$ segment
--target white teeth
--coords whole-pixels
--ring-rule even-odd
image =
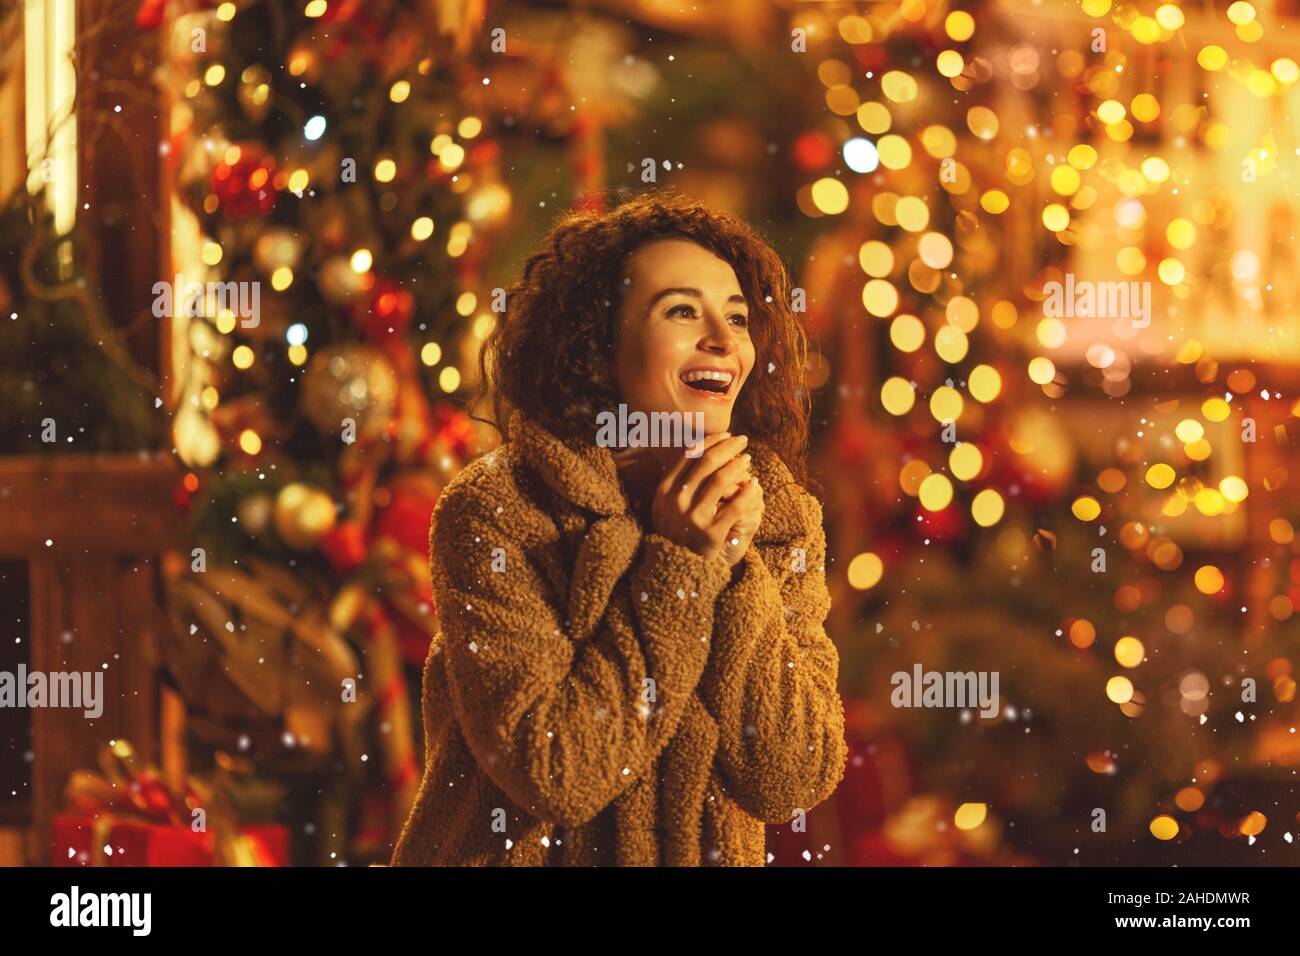
[[[732,373],[703,370],[683,372],[680,378],[685,382],[689,382],[705,380],[710,380],[722,382],[729,385],[734,377]]]

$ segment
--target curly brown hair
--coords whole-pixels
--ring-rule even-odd
[[[644,244],[663,238],[686,238],[731,264],[750,307],[750,332],[757,353],[754,368],[734,407],[732,430],[770,445],[802,485],[808,482],[805,462],[811,403],[804,377],[808,346],[806,334],[792,312],[790,279],[781,258],[754,229],[736,216],[685,197],[668,187],[633,195],[602,212],[610,194],[599,195],[597,203],[565,212],[556,220],[538,250],[526,260],[520,277],[506,289],[506,307],[479,352],[479,388],[474,407],[490,396],[495,428],[504,432],[509,415],[518,408],[559,436],[595,441],[597,409],[615,407],[620,398],[606,368],[616,342],[619,306],[627,259]]]

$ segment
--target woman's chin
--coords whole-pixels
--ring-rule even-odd
[[[687,407],[680,410],[687,415],[691,427],[695,428],[701,423],[706,436],[729,430],[732,416],[732,403],[713,400],[702,400],[686,403]]]
[[[705,436],[727,431],[731,428],[733,406],[731,402],[712,399],[695,399],[689,397],[684,400],[678,399],[672,403],[670,414],[682,416],[686,427],[693,431],[701,425]]]
[[[731,420],[730,408],[710,410],[704,412],[704,431],[707,436],[730,430]]]

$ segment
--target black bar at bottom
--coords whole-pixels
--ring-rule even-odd
[[[285,942],[339,946],[353,940],[371,945],[412,935],[434,950],[479,941],[497,944],[512,936],[526,942],[568,943],[587,938],[614,946],[639,939],[649,946],[700,934],[738,942],[749,936],[771,944],[773,935],[813,941],[840,938],[880,941],[882,932],[918,933],[917,940],[1029,942],[1103,934],[1114,939],[1196,933],[1219,942],[1253,930],[1290,931],[1295,921],[1294,872],[1288,868],[1050,868],[675,870],[402,869],[341,867],[325,869],[0,869],[0,920],[11,938],[102,935],[132,945],[145,939],[240,943]],[[116,925],[86,926],[92,920]]]

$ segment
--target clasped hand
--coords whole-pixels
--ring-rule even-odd
[[[762,489],[751,467],[751,455],[744,452],[749,438],[723,432],[708,436],[702,441],[703,453],[697,458],[682,457],[664,476],[657,486],[651,509],[652,531],[709,559],[720,558],[733,567],[743,558],[761,522],[763,507]]]

